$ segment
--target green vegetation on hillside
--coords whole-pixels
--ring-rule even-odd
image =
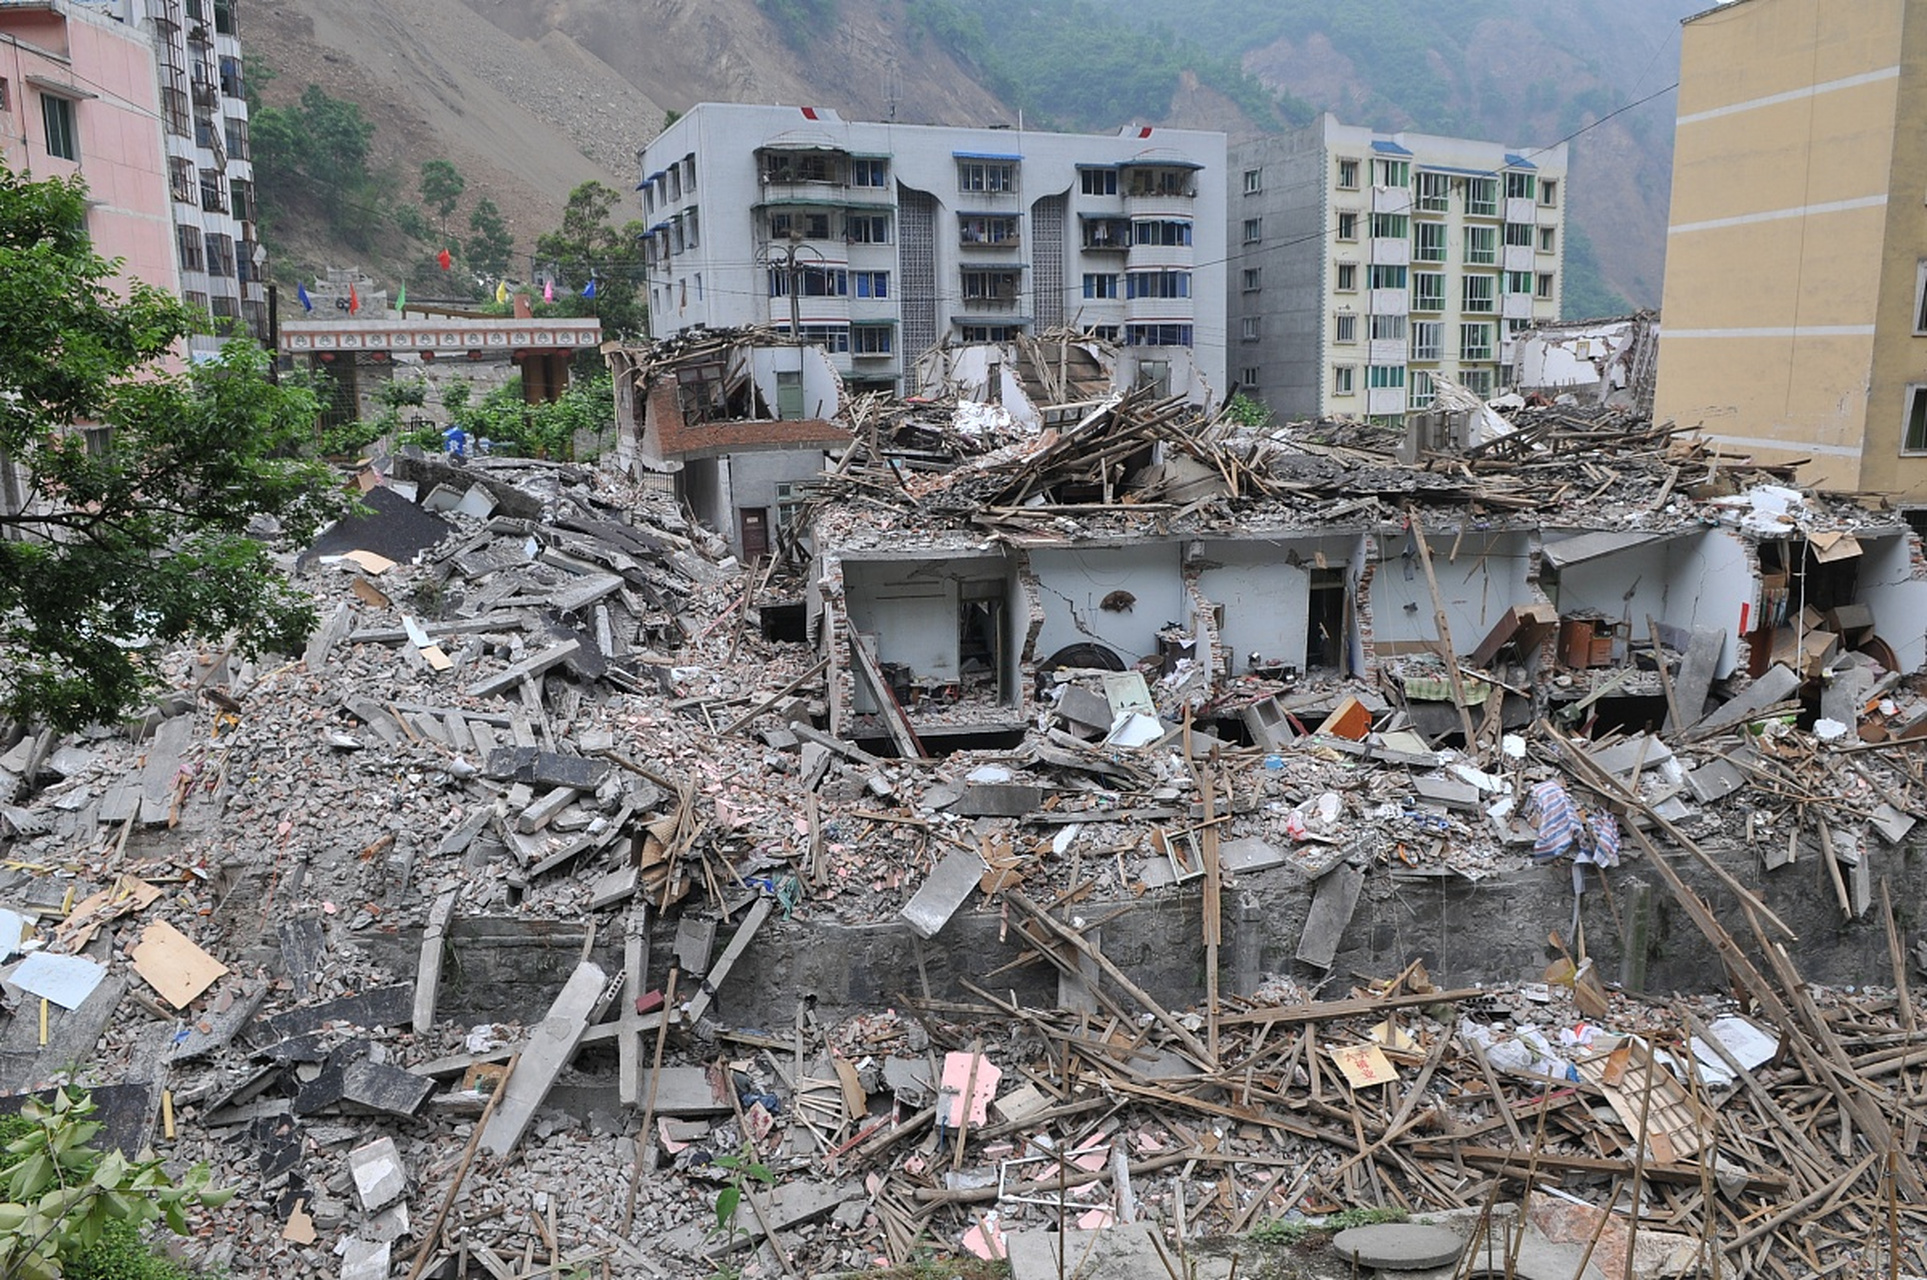
[[[1107,13],[1087,0],[1044,5],[1030,0],[908,0],[905,11],[915,33],[932,41],[976,73],[995,94],[1043,127],[1107,130],[1134,121],[1157,121],[1167,116],[1181,77],[1186,70],[1236,104],[1260,128],[1275,128],[1309,119],[1310,111],[1296,99],[1272,94],[1240,69],[1237,62],[1163,29],[1145,28]]]

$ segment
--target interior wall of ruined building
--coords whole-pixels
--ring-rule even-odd
[[[1710,530],[1647,543],[1541,572],[1541,585],[1563,618],[1593,613],[1621,622],[1634,645],[1646,644],[1648,618],[1684,633],[1706,629],[1721,630],[1726,637],[1714,676],[1729,676],[1739,664],[1742,618],[1758,608],[1760,588],[1757,568],[1742,539],[1724,531]]]
[[[1158,652],[1158,632],[1169,624],[1190,631],[1189,609],[1183,588],[1182,541],[1167,540],[1116,546],[1030,549],[1031,565],[1043,600],[1044,622],[1036,643],[1041,662],[1065,647],[1090,643],[1104,646],[1128,666],[1138,658]]]
[[[1861,600],[1874,612],[1874,632],[1892,647],[1903,671],[1915,671],[1927,664],[1927,559],[1919,539],[1911,534],[1898,532],[1884,537],[1863,536],[1859,539],[1864,549],[1858,586]]]
[[[1310,667],[1313,633],[1332,611],[1313,609],[1314,579],[1332,575],[1338,580],[1318,593],[1344,595],[1352,565],[1363,549],[1358,534],[1235,540],[1215,539],[1201,542],[1194,558],[1200,591],[1222,609],[1221,641],[1231,656],[1233,675],[1246,670],[1254,653],[1268,665],[1281,665],[1302,671]],[[1337,670],[1352,643],[1341,598],[1337,634],[1321,637],[1320,655],[1337,659],[1320,665]]]
[[[1519,532],[1487,533],[1470,531],[1428,534],[1427,540],[1443,609],[1456,649],[1469,653],[1510,608],[1536,601],[1531,579],[1531,537]],[[1439,638],[1434,601],[1415,542],[1409,534],[1378,535],[1377,567],[1370,584],[1373,638],[1379,658],[1430,651]]]

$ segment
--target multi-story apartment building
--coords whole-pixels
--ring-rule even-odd
[[[1771,461],[1810,459],[1802,479],[1832,487],[1889,491],[1916,503],[1927,500],[1927,122],[1927,0],[1739,0],[1688,19],[1684,26],[1655,414],[1702,428],[1716,443]]]
[[[1298,131],[1239,144],[1230,155],[1227,363],[1232,380],[1284,417],[1392,417],[1431,404],[1434,374],[1443,374],[1487,396],[1504,386],[1514,333],[1560,313],[1567,146],[1524,151],[1493,143],[1412,133],[1381,133],[1324,115]]]
[[[235,26],[236,0],[6,0],[0,3],[0,39],[11,47],[0,70],[0,111],[6,114],[5,158],[9,168],[42,177],[79,173],[90,184],[89,232],[103,256],[125,258],[125,272],[180,296],[213,316],[211,328],[225,332],[241,324],[258,339],[266,337],[267,317],[258,241],[240,48]],[[214,334],[197,334],[189,342],[195,352],[213,351],[222,339]]]
[[[237,320],[258,339],[267,337],[264,255],[259,244],[241,49],[237,28],[238,0],[122,0],[129,22],[140,22],[151,34],[159,67],[162,114],[183,298],[210,313],[217,329],[230,329]],[[198,334],[193,341],[196,350],[212,350],[221,339]]]
[[[905,380],[920,353],[939,343],[999,342],[1062,325],[1114,339],[1122,349],[1120,377],[1200,398],[1224,392],[1226,140],[1222,133],[1142,128],[1104,135],[846,121],[826,109],[701,103],[665,130],[642,151],[641,197],[648,224],[648,282],[652,332],[659,336],[693,326],[770,325],[825,349],[853,388],[914,392]]]
[[[155,59],[148,41],[136,30],[93,7],[62,0],[0,4],[0,160],[9,170],[38,179],[79,176],[88,184],[87,231],[99,254],[123,260],[124,273],[170,293],[180,290],[161,131]]]

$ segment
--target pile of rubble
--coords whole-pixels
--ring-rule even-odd
[[[1401,655],[1379,682],[1253,672],[1227,681],[1182,656],[1133,670],[1049,669],[1023,741],[926,759],[905,714],[862,745],[822,731],[830,656],[764,639],[754,616],[764,569],[742,567],[662,496],[588,469],[502,460],[407,460],[361,477],[371,514],[333,529],[300,559],[324,619],[304,654],[256,664],[211,651],[178,654],[168,695],[139,723],[66,738],[27,732],[0,757],[0,942],[10,944],[0,1089],[16,1095],[71,1076],[95,1088],[116,1145],[212,1163],[242,1194],[192,1245],[201,1260],[274,1275],[684,1275],[746,1250],[764,1274],[861,1270],[936,1243],[1030,1266],[1079,1232],[1149,1223],[1175,1243],[1359,1205],[1493,1215],[1525,1185],[1584,1201],[1560,1222],[1596,1260],[1655,1250],[1682,1273],[1716,1247],[1727,1266],[1789,1274],[1919,1254],[1913,1102],[1925,1067],[1899,927],[1875,871],[1927,813],[1917,756],[1927,708],[1897,671],[1832,654],[1821,707],[1802,707],[1799,653],[1719,701],[1703,654],[1653,638],[1647,671],[1671,712],[1641,731],[1607,729],[1576,692],[1560,718],[1507,725],[1506,637],[1482,664],[1445,653]],[[1638,470],[1642,509],[1694,502],[1710,521],[1756,514],[1713,505],[1761,479],[1651,425],[1548,408],[1487,449],[1408,466],[1331,425],[1265,436],[1136,392],[1035,436],[987,427],[941,464],[943,407],[856,402],[855,446],[821,485],[816,522],[826,534],[867,521],[1023,535],[1062,523],[1309,520],[1345,501],[1422,526],[1434,502],[1519,515],[1526,504],[1593,502]],[[1535,873],[1572,883],[1552,966],[1500,987],[1439,989],[1420,964],[1356,985],[1336,973],[1354,911],[1377,894]],[[1586,940],[1625,865],[1658,885],[1733,980],[1732,996],[1666,1001],[1610,989]],[[1892,964],[1876,991],[1818,991],[1800,978],[1761,872],[1821,860],[1845,921],[1884,924]],[[1162,906],[1195,937],[1202,974],[1177,1001],[1105,947],[1132,912]],[[1275,922],[1292,974],[1225,990],[1228,895],[1299,901]],[[807,956],[882,923],[915,961],[818,998]],[[714,1204],[745,1162],[763,1167],[720,1232]]]

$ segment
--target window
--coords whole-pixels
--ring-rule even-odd
[[[1127,298],[1186,298],[1190,297],[1191,275],[1188,271],[1163,270],[1131,272],[1126,276]]]
[[[1436,361],[1442,359],[1442,323],[1435,321],[1414,321],[1411,325],[1411,359],[1415,361]]]
[[[1018,291],[1018,273],[1014,271],[965,270],[961,274],[961,296],[967,302],[988,303],[998,305],[1010,305],[1015,303]]]
[[[1341,364],[1332,366],[1333,377],[1332,384],[1333,395],[1350,395],[1355,393],[1355,382],[1356,366]]]
[[[1261,286],[1262,268],[1256,267],[1242,268],[1241,287],[1243,292],[1255,292],[1260,290]]]
[[[1534,295],[1537,300],[1550,300],[1554,297],[1555,278],[1553,273],[1547,272],[1537,273]]]
[[[1127,166],[1129,179],[1127,194],[1134,197],[1159,196],[1192,197],[1196,194],[1191,171],[1179,168]]]
[[[845,234],[847,242],[858,244],[883,244],[889,242],[889,214],[847,214],[845,218]]]
[[[1468,178],[1466,188],[1467,212],[1469,216],[1493,217],[1497,215],[1497,179],[1492,177]]]
[[[1557,205],[1557,180],[1548,178],[1540,181],[1539,202],[1542,206],[1552,207]]]
[[[667,171],[666,179],[668,190],[668,199],[673,202],[681,199],[683,193],[679,166],[673,166]]]
[[[1506,194],[1509,199],[1535,199],[1536,183],[1536,175],[1528,172],[1507,171],[1505,174]]]
[[[830,238],[830,218],[827,212],[802,212],[776,211],[769,215],[770,238],[777,240],[795,238],[826,240]]]
[[[224,121],[224,136],[227,152],[230,159],[246,160],[250,158],[248,123],[245,118],[228,117]]]
[[[11,112],[11,94],[9,81],[4,77],[0,77],[0,112]]]
[[[205,236],[206,269],[211,276],[231,278],[236,274],[234,243],[231,237],[220,234],[210,233]]]
[[[1407,285],[1408,269],[1402,265],[1389,265],[1375,264],[1369,267],[1369,287],[1373,289],[1405,289]]]
[[[1484,321],[1460,324],[1460,347],[1459,358],[1464,361],[1488,361],[1493,358],[1492,343],[1492,326]]]
[[[1915,316],[1913,332],[1917,335],[1927,335],[1927,258],[1918,260],[1917,269]]]
[[[1257,342],[1261,336],[1261,317],[1255,316],[1246,316],[1241,319],[1241,326],[1240,337],[1243,342]]]
[[[1462,310],[1469,313],[1490,313],[1495,311],[1496,279],[1490,275],[1466,275],[1462,281]]]
[[[196,198],[197,171],[192,160],[184,157],[170,157],[169,164],[170,191],[173,199],[185,203],[193,203]]]
[[[200,173],[200,200],[203,211],[226,212],[227,206],[224,177],[222,171],[215,169],[202,169]]]
[[[1242,227],[1242,241],[1247,244],[1258,242],[1262,237],[1262,219],[1257,217],[1243,219]]]
[[[686,191],[694,194],[697,185],[696,178],[696,159],[693,153],[688,153],[682,161],[683,175],[683,184]]]
[[[1447,252],[1447,226],[1443,223],[1421,221],[1414,224],[1415,242],[1414,259],[1421,262],[1445,262]]]
[[[1381,366],[1376,365],[1367,367],[1367,387],[1375,389],[1404,388],[1406,368],[1402,365]]]
[[[1120,250],[1128,248],[1130,241],[1130,222],[1119,218],[1083,218],[1081,222],[1081,247],[1085,250]]]
[[[1080,187],[1082,195],[1091,196],[1105,196],[1116,195],[1118,190],[1116,169],[1080,169]]]
[[[1927,385],[1916,384],[1907,387],[1905,396],[1906,416],[1901,451],[1906,454],[1927,453]]]
[[[180,266],[184,271],[205,271],[202,234],[199,228],[191,226],[179,226],[177,230],[177,240]]]
[[[882,188],[887,185],[887,175],[888,161],[882,158],[856,158],[851,161],[849,185],[853,187]]]
[[[1371,338],[1375,341],[1403,341],[1406,337],[1406,317],[1401,315],[1373,315],[1369,321]]]
[[[1414,370],[1411,375],[1408,393],[1408,407],[1415,410],[1427,408],[1432,403],[1434,396],[1432,375],[1428,372]]]
[[[1387,187],[1408,187],[1410,183],[1410,161],[1380,158],[1375,162],[1376,184]]]
[[[890,355],[893,348],[893,331],[889,325],[854,325],[851,329],[851,348],[854,355]]]
[[[1140,346],[1169,346],[1188,347],[1193,345],[1193,326],[1186,324],[1152,324],[1127,324],[1125,332],[1125,345]]]
[[[1449,212],[1450,176],[1446,174],[1422,171],[1417,176],[1417,208],[1424,212]]]
[[[1337,215],[1337,239],[1341,241],[1355,241],[1358,237],[1358,213],[1354,211],[1340,211]]]
[[[1340,189],[1355,190],[1359,187],[1359,160],[1340,158],[1337,162],[1337,185]]]
[[[77,162],[78,155],[74,105],[71,100],[42,91],[41,98],[47,155]]]
[[[1022,325],[976,325],[964,324],[959,326],[961,339],[964,343],[1003,343],[1015,340],[1022,332]]]
[[[1357,342],[1357,315],[1350,313],[1340,313],[1335,316],[1334,335],[1334,344],[1351,344]]]
[[[1507,223],[1504,228],[1504,243],[1511,247],[1531,247],[1534,241],[1534,228],[1531,224]]]
[[[964,160],[959,162],[959,190],[966,192],[982,192],[1001,193],[1015,191],[1015,163]]]
[[[1115,273],[1085,273],[1082,278],[1083,284],[1083,297],[1090,299],[1115,299],[1119,297],[1119,276]]]
[[[1132,238],[1135,245],[1175,246],[1190,246],[1193,242],[1193,229],[1190,220],[1137,220],[1133,222]],[[1252,224],[1258,220],[1246,220]]]
[[[1534,291],[1534,273],[1523,271],[1508,271],[1503,274],[1504,293],[1528,294]]]
[[[1244,194],[1255,194],[1262,191],[1262,170],[1258,168],[1244,170],[1242,177]]]
[[[837,176],[836,166],[832,157],[828,154],[813,152],[794,153],[788,152],[771,152],[762,155],[763,179],[766,183],[833,183]],[[669,173],[676,173],[673,167]]]
[[[1240,385],[1244,387],[1253,387],[1261,381],[1261,368],[1257,366],[1243,366],[1240,371]]]
[[[1410,233],[1410,220],[1406,215],[1398,214],[1372,213],[1371,218],[1371,233],[1373,238],[1406,239]]]
[[[812,297],[842,297],[848,294],[848,272],[844,270],[811,266],[775,267],[768,271],[769,297],[787,297],[793,282],[799,296]]]
[[[802,326],[800,333],[800,342],[804,345],[821,347],[832,353],[847,353],[850,348],[850,327],[846,325],[824,324],[811,325],[807,324]],[[777,325],[777,333],[787,336],[790,332],[789,325]],[[784,375],[779,371],[779,383]]]
[[[1337,263],[1335,269],[1335,291],[1344,292],[1352,292],[1357,290],[1357,265],[1353,263]]]
[[[1466,226],[1465,231],[1465,241],[1464,262],[1468,265],[1494,265],[1497,260],[1497,228],[1489,226]]]
[[[1435,312],[1444,310],[1445,296],[1445,277],[1442,273],[1424,272],[1413,272],[1412,310],[1422,312]]]
[[[960,237],[963,244],[1015,245],[1018,241],[1019,221],[1015,215],[965,215],[960,218]]]
[[[856,271],[851,273],[852,292],[857,298],[889,298],[889,273],[885,271]]]
[[[1549,253],[1555,252],[1556,240],[1556,229],[1552,227],[1540,227],[1538,231],[1538,252]]]
[[[222,95],[234,98],[245,98],[241,59],[230,56],[222,56],[219,61],[219,78]]]
[[[1494,383],[1493,371],[1489,369],[1472,370],[1465,369],[1460,371],[1458,380],[1463,388],[1483,399],[1492,395]]]

